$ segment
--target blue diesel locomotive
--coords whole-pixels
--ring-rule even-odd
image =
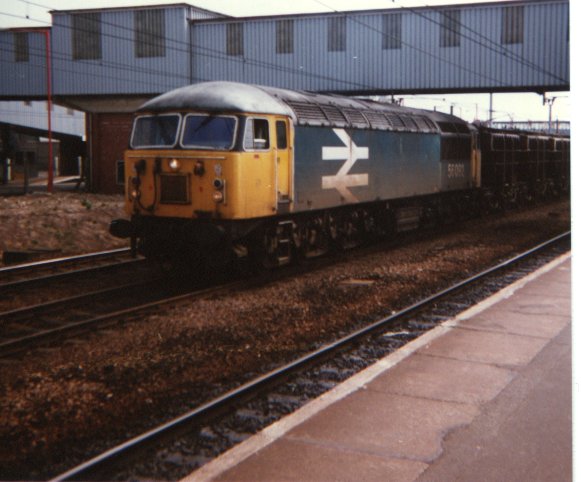
[[[568,187],[568,138],[545,135],[540,142],[535,134],[511,134],[473,125],[451,115],[359,99],[228,82],[207,82],[179,88],[148,101],[138,110],[125,160],[125,208],[131,220],[114,220],[110,229],[115,236],[130,238],[134,249],[149,257],[194,258],[212,264],[225,262],[231,256],[247,256],[264,265],[273,267],[304,256],[320,254],[334,246],[343,247],[357,244],[368,237],[413,229],[424,223],[444,222],[503,204],[507,198],[535,198],[540,193],[567,191]],[[518,147],[511,139],[518,137]]]

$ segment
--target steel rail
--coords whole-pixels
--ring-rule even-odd
[[[284,366],[274,370],[222,395],[215,399],[170,421],[131,439],[55,477],[50,481],[83,480],[90,479],[91,474],[99,474],[107,464],[113,464],[133,450],[140,450],[160,439],[169,437],[171,433],[185,430],[190,427],[198,425],[229,407],[248,399],[260,392],[266,387],[274,385],[299,370],[328,358],[331,354],[383,329],[393,323],[485,278],[498,272],[538,252],[571,236],[572,232],[568,231],[537,246],[453,285],[400,311],[367,326],[295,360]]]
[[[119,249],[109,250],[65,257],[43,260],[35,262],[20,264],[13,266],[0,267],[0,275],[3,273],[11,273],[39,267],[47,267],[56,266],[70,262],[74,262],[87,259],[96,259],[100,257],[106,257],[119,254],[125,254],[130,252],[130,248],[117,248]]]
[[[7,267],[0,268],[0,279],[7,276],[12,276],[27,272],[34,273],[35,270],[48,270],[62,268],[75,263],[81,263],[89,261],[111,258],[130,253],[130,249],[119,249],[117,250],[105,251],[63,258],[53,259]],[[82,268],[76,270],[45,274],[39,276],[8,281],[0,282],[0,290],[7,290],[17,288],[22,288],[23,286],[85,274],[96,271],[134,263],[143,261],[139,258],[132,258],[117,263],[97,266],[93,266]]]
[[[44,275],[32,278],[28,278],[0,283],[0,291],[4,290],[8,290],[16,288],[22,289],[22,287],[39,283],[59,280],[68,278],[106,270],[138,263],[144,262],[144,260],[139,258],[132,258],[114,263],[110,263],[105,265],[101,265],[82,268],[71,271],[66,271]]]
[[[61,326],[51,329],[39,331],[33,334],[0,342],[0,358],[11,356],[25,350],[49,343],[60,338],[65,334],[80,333],[96,326],[104,327],[119,322],[121,318],[150,309],[182,301],[193,296],[203,296],[209,293],[213,293],[233,288],[244,283],[242,280],[215,287],[198,289],[158,300],[152,301],[83,320],[71,322],[66,322]],[[0,320],[4,317],[23,315],[28,311],[32,313],[50,305],[55,306],[71,301],[77,301],[85,297],[102,295],[109,292],[113,293],[117,291],[136,288],[145,284],[137,282],[113,288],[76,296],[63,300],[58,300],[28,308],[18,309],[0,314]],[[151,285],[156,280],[146,282]]]

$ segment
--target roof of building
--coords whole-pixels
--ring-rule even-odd
[[[174,4],[166,4],[148,5],[134,6],[112,7],[90,8],[55,10],[48,11],[51,14],[68,14],[83,13],[130,10],[128,11],[139,10],[163,9],[180,8],[193,9],[197,11],[207,13],[213,15],[222,19],[231,17],[228,15],[222,14],[214,11],[205,9],[186,3],[176,3]]]

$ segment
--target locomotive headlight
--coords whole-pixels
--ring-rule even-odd
[[[220,203],[224,201],[224,196],[223,192],[219,191],[214,191],[213,195],[213,199],[216,203]]]
[[[135,200],[139,198],[140,196],[140,191],[136,189],[133,189],[130,194],[131,198]]]
[[[176,171],[180,169],[181,167],[181,162],[177,159],[174,158],[169,161],[169,166],[171,170]]]
[[[223,203],[225,200],[225,182],[224,180],[219,178],[215,178],[213,182],[213,185],[216,190],[213,194],[213,198],[216,203]]]

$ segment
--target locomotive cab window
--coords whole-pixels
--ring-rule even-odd
[[[246,127],[244,139],[244,150],[267,150],[270,148],[269,131],[269,124],[267,119],[253,118],[248,118],[246,122]]]
[[[228,150],[232,148],[234,144],[237,118],[228,116],[219,116],[200,114],[189,114],[185,119],[181,143],[183,147],[191,148],[206,149]]]
[[[144,148],[172,147],[176,144],[180,119],[179,114],[170,114],[168,115],[157,115],[141,116],[136,119],[134,123],[131,139],[131,147],[135,149]]]

